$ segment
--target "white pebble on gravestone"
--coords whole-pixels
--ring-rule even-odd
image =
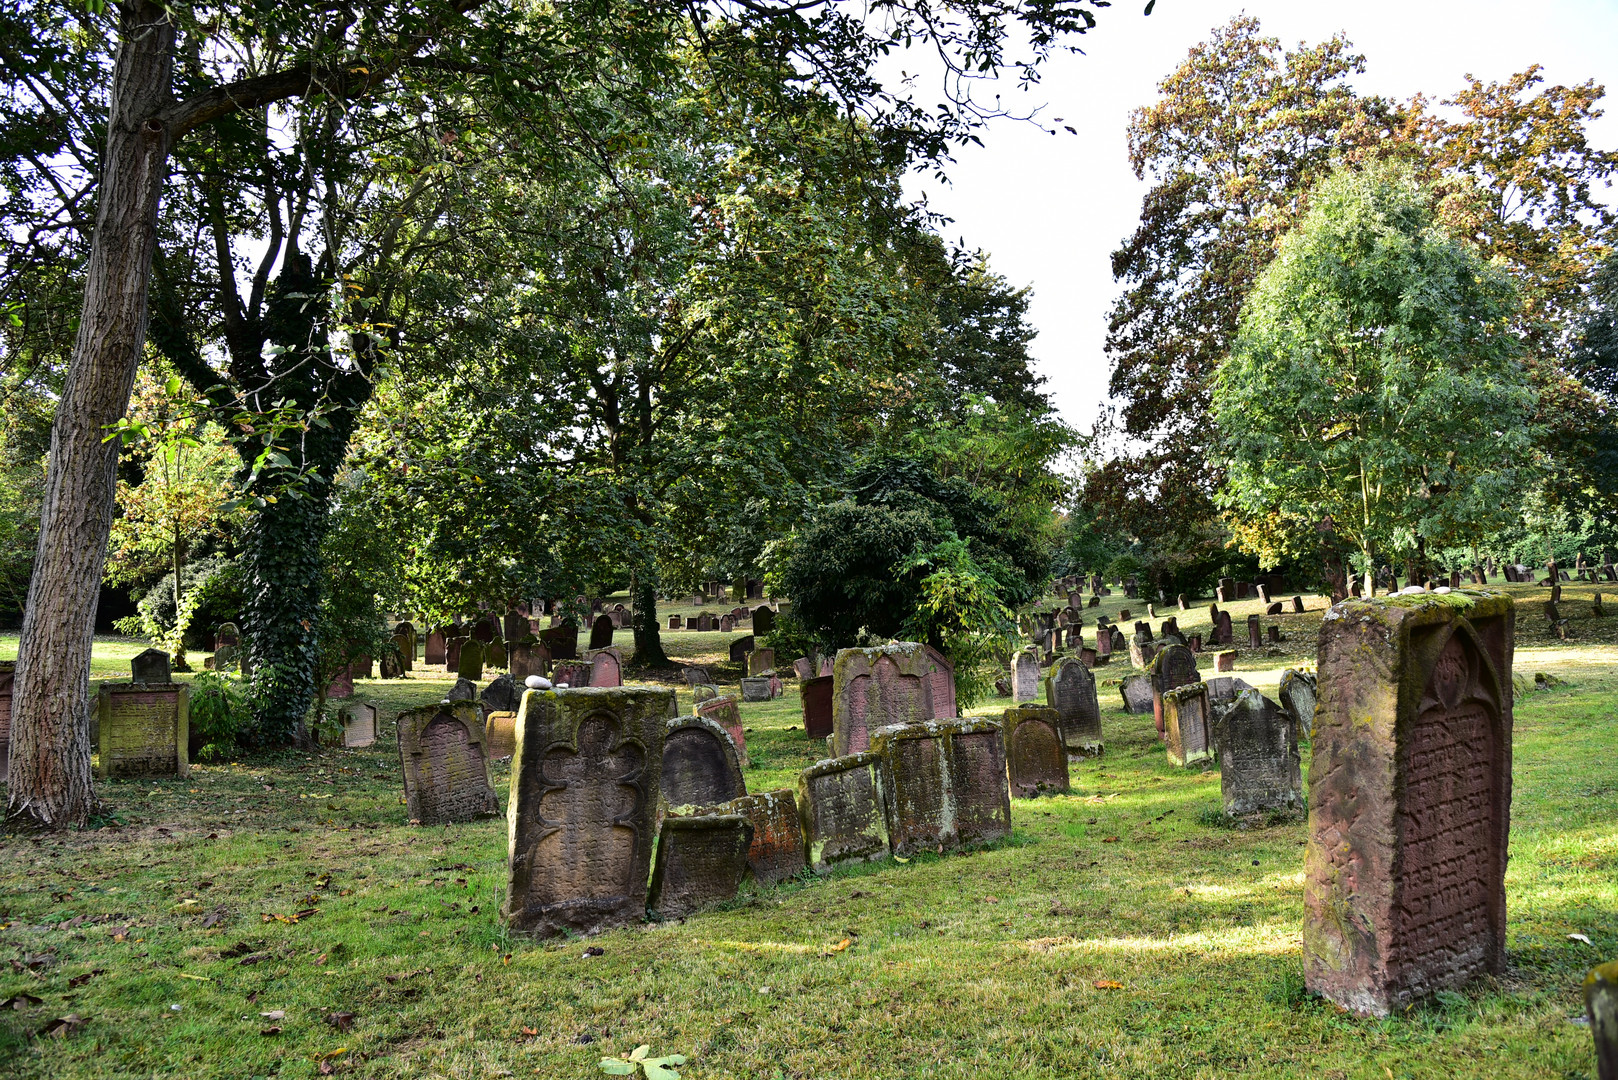
[[[541,676],[535,675],[530,675],[525,680],[525,686],[529,689],[541,690],[553,688],[551,682],[547,679]]]

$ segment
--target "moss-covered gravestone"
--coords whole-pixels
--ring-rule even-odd
[[[820,761],[799,773],[798,801],[808,865],[820,874],[838,864],[883,859],[891,853],[884,794],[880,773],[880,755],[865,752]]]
[[[1306,857],[1304,947],[1307,988],[1357,1013],[1382,1016],[1428,995],[1504,969],[1506,918],[1504,883],[1511,789],[1514,604],[1506,595],[1483,590],[1348,600],[1328,611],[1320,630],[1316,721],[1309,781],[1309,844]]]
[[[754,830],[747,818],[734,814],[709,814],[683,817],[672,812],[662,820],[647,904],[650,910],[665,918],[683,917],[708,906],[734,898],[748,865],[747,858]]]
[[[499,813],[498,799],[488,780],[486,734],[482,713],[473,701],[446,702],[400,714],[397,723],[397,735],[403,771],[407,809],[410,820],[425,825],[465,822]]]
[[[713,808],[716,812],[740,815],[752,825],[752,839],[747,854],[747,868],[757,882],[772,884],[793,878],[806,867],[801,819],[795,793],[790,788],[741,797]]]
[[[1612,962],[1593,968],[1587,975],[1583,984],[1586,1016],[1594,1041],[1598,1080],[1618,1080],[1618,962]]]
[[[1057,712],[1061,725],[1063,741],[1068,754],[1099,755],[1104,752],[1099,705],[1095,680],[1088,667],[1079,659],[1064,657],[1057,660],[1045,682],[1046,704]]]
[[[1261,812],[1290,812],[1302,810],[1303,800],[1298,743],[1294,719],[1255,689],[1246,689],[1218,716],[1216,737],[1224,810],[1232,817]]]
[[[707,806],[728,802],[746,793],[738,749],[725,729],[713,719],[699,715],[680,717],[667,722],[662,745],[661,786],[662,797],[668,806]]]
[[[189,687],[180,684],[135,682],[127,684],[101,684],[98,699],[98,755],[96,775],[102,778],[184,777],[189,774],[188,750],[189,736]]]
[[[1055,709],[1026,704],[1015,709],[1006,710],[1003,717],[1011,793],[1026,798],[1043,794],[1064,793],[1070,789],[1067,755],[1061,734],[1060,719]]]
[[[508,813],[509,853],[508,890],[502,913],[512,930],[549,937],[568,932],[586,934],[643,920],[659,795],[664,732],[675,705],[673,691],[635,688],[528,691],[519,713]]]
[[[1165,721],[1165,744],[1169,763],[1182,768],[1214,759],[1210,726],[1211,720],[1207,685],[1199,682],[1166,692],[1162,697]]]
[[[455,667],[458,676],[476,682],[482,680],[485,654],[484,644],[476,638],[462,639]]]
[[[1308,738],[1314,722],[1317,699],[1316,682],[1315,677],[1289,669],[1283,672],[1279,686],[1279,702],[1294,723],[1299,741]]]
[[[1162,694],[1200,679],[1195,655],[1187,646],[1172,643],[1161,650],[1153,659],[1150,668],[1154,721],[1160,736],[1166,731],[1162,707]]]
[[[875,648],[841,650],[837,655],[833,675],[833,751],[840,756],[863,752],[869,747],[870,734],[880,727],[917,722],[933,718],[932,689],[928,679],[931,663],[921,643],[901,642]]]

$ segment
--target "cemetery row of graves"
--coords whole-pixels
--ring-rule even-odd
[[[701,968],[686,992],[707,999],[754,965],[802,966],[791,998],[813,1017],[857,997],[866,1023],[895,964],[939,966],[926,985],[970,995],[1030,964],[1049,976],[1075,1021],[1024,1057],[1033,1076],[1056,1060],[1142,1075],[1162,1066],[1313,1076],[1284,1044],[1311,1025],[1347,1059],[1387,1039],[1394,1064],[1417,1061],[1469,1025],[1433,1018],[1473,1010],[1509,1027],[1532,1016],[1515,1051],[1527,1076],[1548,1057],[1588,1066],[1590,1033],[1567,1021],[1584,952],[1524,981],[1522,929],[1511,957],[1506,853],[1512,815],[1514,650],[1519,637],[1549,646],[1599,626],[1601,569],[1547,580],[1464,591],[1431,581],[1376,600],[1271,599],[1280,582],[1222,583],[1211,605],[1145,603],[1133,583],[1054,582],[1058,603],[1030,610],[999,700],[961,714],[948,658],[924,644],[902,642],[782,665],[761,645],[773,607],[685,617],[669,637],[691,662],[677,685],[625,684],[624,610],[605,604],[581,650],[577,627],[519,610],[427,632],[396,625],[396,670],[346,672],[336,746],[305,756],[334,791],[299,791],[302,823],[242,806],[202,822],[151,818],[74,840],[92,860],[129,832],[159,866],[172,855],[228,877],[226,846],[321,851],[297,885],[299,909],[245,912],[181,873],[160,880],[180,896],[163,915],[117,910],[113,947],[173,937],[139,982],[264,982],[297,986],[302,966],[351,983],[418,952],[438,959],[382,975],[375,1001],[463,956],[451,983],[470,1008],[486,975],[511,991],[514,964],[537,1008],[511,1032],[407,1038],[371,1010],[361,1048],[312,1051],[308,1063],[387,1076],[420,1066],[477,1071],[485,1057],[581,1076],[599,1056],[653,1040],[578,1006],[581,988],[653,985],[617,1003],[661,1023],[674,998],[645,972]],[[101,684],[97,767],[111,794],[265,777],[264,766],[190,764],[185,727],[187,690],[154,649],[132,661],[133,680]],[[1282,1020],[1261,1052],[1107,1018],[1097,1036],[1084,1028],[1144,991],[1159,1001],[1185,972],[1232,964],[1270,968],[1269,980],[1246,987]],[[840,1039],[811,1051],[778,1023],[734,1007],[705,1019],[706,1042],[653,1045],[729,1075],[755,1068],[783,1037],[801,1058],[782,1075],[897,1075],[921,1064],[877,1050],[865,1062]],[[363,912],[347,898],[401,890],[441,894],[451,880],[453,900],[417,901],[437,919],[416,940],[330,941],[325,914],[348,907],[365,935],[412,912],[399,904]],[[7,912],[43,962],[18,978],[50,980],[68,967],[53,934],[99,944],[114,913],[85,910],[54,923]],[[850,924],[875,889],[910,891],[880,932]],[[620,952],[643,960],[609,979],[562,967]],[[131,1032],[116,1039],[130,1065],[175,1040]],[[1110,948],[1145,982],[1058,973],[1104,966]],[[85,1047],[32,1048],[34,1067],[61,1072]],[[960,1021],[935,1020],[895,1044],[937,1045]],[[1137,863],[1171,899],[1140,910]],[[184,1028],[185,1015],[150,1019],[125,1000],[131,1023]],[[1518,630],[1528,587],[1544,617]],[[1575,932],[1617,938],[1610,915]],[[318,1004],[319,1022],[365,1013]],[[394,754],[394,767],[361,783],[360,772]],[[76,903],[119,903],[97,884]],[[930,960],[897,960],[917,937]],[[1245,649],[1231,648],[1235,620],[1248,623]],[[449,990],[401,989],[443,1003]],[[1162,858],[1165,831],[1186,849]],[[750,1042],[712,1033],[754,1029]],[[300,1046],[335,1029],[308,1027]]]

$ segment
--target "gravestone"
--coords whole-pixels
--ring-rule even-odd
[[[1078,651],[1078,657],[1080,662],[1087,668],[1092,669],[1097,666],[1100,661],[1098,657],[1096,649],[1092,647],[1081,647]]]
[[[1186,642],[1187,646],[1194,653],[1200,654],[1203,650],[1203,636],[1200,632],[1189,636]]]
[[[801,819],[795,794],[790,788],[777,790],[741,797],[714,808],[718,812],[739,815],[751,824],[753,831],[746,857],[747,869],[759,884],[774,884],[793,878],[806,867]]]
[[[589,686],[597,688],[614,688],[622,685],[622,660],[616,649],[608,648],[596,652],[590,657],[591,671]]]
[[[740,680],[741,697],[744,702],[766,702],[774,699],[774,691],[771,678],[767,676],[747,676]]]
[[[1299,595],[1295,595],[1292,599],[1291,603],[1293,613],[1303,613],[1305,609],[1303,598]]]
[[[1618,961],[1600,965],[1590,970],[1583,983],[1585,1017],[1594,1041],[1597,1080],[1618,1080]]]
[[[365,748],[375,744],[379,711],[375,703],[352,703],[340,709],[338,713],[340,728],[339,744],[345,748]]]
[[[1218,603],[1230,603],[1236,599],[1236,591],[1234,578],[1228,577],[1221,577],[1218,581],[1216,592],[1216,599]]]
[[[526,692],[518,720],[518,753],[512,764],[508,888],[502,914],[512,930],[547,937],[567,933],[589,934],[643,920],[660,785],[664,730],[675,705],[672,690],[618,688]]]
[[[552,666],[553,681],[559,686],[577,689],[588,687],[594,670],[590,664],[578,660],[556,661]]]
[[[905,857],[921,850],[934,850],[946,845],[953,848],[958,842],[954,820],[954,802],[951,791],[949,754],[940,724],[923,722],[879,728],[871,737],[871,752],[879,757],[889,838],[895,853]]]
[[[833,715],[834,719],[833,751],[838,757],[867,750],[871,731],[881,727],[933,718],[932,688],[927,679],[931,662],[921,643],[899,642],[875,648],[839,650],[834,665]]]
[[[1012,675],[1014,701],[1020,702],[1037,700],[1039,692],[1040,676],[1039,657],[1033,651],[1023,650],[1014,657]]]
[[[799,773],[798,799],[808,867],[821,874],[842,863],[886,859],[890,850],[883,788],[879,772],[881,756],[868,751],[820,761]]]
[[[753,617],[752,621],[754,633],[758,635],[765,635],[773,632],[775,615],[774,610],[767,606],[761,606],[753,610]]]
[[[185,777],[189,775],[189,686],[171,683],[133,682],[126,684],[102,683],[97,700],[98,756],[94,773],[99,778]]]
[[[647,906],[661,918],[682,918],[709,906],[734,898],[747,867],[747,856],[754,828],[746,818],[733,814],[678,816],[671,813],[661,823]]]
[[[720,616],[718,628],[720,632],[729,633],[734,631],[735,627],[735,621],[733,616],[728,614]]]
[[[1005,712],[1002,720],[1006,733],[1006,753],[1011,794],[1028,799],[1043,794],[1059,794],[1069,791],[1068,761],[1061,731],[1061,721],[1055,709],[1036,705],[1024,705]]]
[[[492,680],[479,695],[479,699],[486,710],[495,711],[503,711],[515,713],[519,707],[523,690],[511,674],[504,674]]]
[[[748,635],[729,643],[729,657],[731,661],[740,663],[745,662],[748,655],[755,648],[755,635]]]
[[[485,751],[490,761],[512,757],[515,751],[515,730],[517,713],[509,710],[487,712],[485,719]]]
[[[484,662],[487,667],[499,669],[506,667],[507,658],[503,639],[497,635],[484,646]]]
[[[1169,763],[1181,768],[1213,760],[1209,699],[1207,686],[1198,682],[1169,691],[1163,697],[1165,728],[1164,740]]]
[[[1228,611],[1219,611],[1214,622],[1212,642],[1217,645],[1228,645],[1233,644],[1233,632],[1232,617]]]
[[[747,657],[747,674],[754,676],[763,675],[773,671],[775,666],[775,654],[773,648],[763,648],[752,651]]]
[[[1247,622],[1250,648],[1257,649],[1263,647],[1263,628],[1259,614],[1253,614],[1248,617]]]
[[[670,807],[718,805],[747,794],[738,749],[732,738],[718,722],[706,716],[682,716],[666,722],[662,753],[661,791],[663,800]]]
[[[1254,587],[1254,592],[1259,602],[1267,605],[1271,602],[1269,596],[1267,585],[1263,583],[1257,583]]]
[[[737,751],[741,765],[746,768],[748,761],[738,699],[733,695],[721,695],[698,702],[695,711],[697,715],[716,722],[730,737]]]
[[[441,627],[430,630],[426,638],[424,653],[424,665],[443,665],[447,663],[447,638]]]
[[[507,611],[502,620],[502,638],[509,643],[516,642],[529,634],[528,618],[515,608],[511,608]]]
[[[1144,674],[1127,676],[1120,685],[1120,692],[1125,710],[1129,714],[1142,715],[1151,713],[1153,700],[1150,677]]]
[[[698,631],[702,629],[702,621],[700,616],[688,616],[685,621],[684,629],[688,631]]]
[[[923,645],[925,657],[923,679],[930,695],[932,719],[951,719],[959,714],[956,693],[954,666],[943,653],[929,645]]]
[[[1104,627],[1099,627],[1096,640],[1095,650],[1097,658],[1097,663],[1104,664],[1110,662],[1112,647],[1112,638],[1110,632]]]
[[[1162,694],[1199,680],[1195,654],[1186,646],[1172,645],[1165,648],[1154,660],[1149,671],[1153,696],[1153,707],[1154,723],[1161,737],[1166,731],[1162,707]]]
[[[412,821],[426,826],[462,822],[499,814],[499,802],[488,780],[485,727],[480,710],[473,702],[443,703],[402,713],[397,720],[397,738],[403,769],[407,814]]]
[[[1230,672],[1234,670],[1234,664],[1237,654],[1234,650],[1225,650],[1215,654],[1215,670],[1219,672]]]
[[[1150,634],[1145,632],[1137,632],[1130,638],[1129,651],[1132,664],[1138,668],[1145,669],[1149,667],[1157,651],[1157,647],[1153,644]]]
[[[1278,616],[1283,614],[1284,608],[1283,602],[1276,601],[1269,604],[1266,608],[1264,614],[1268,616]]]
[[[509,661],[511,675],[517,682],[521,683],[531,676],[544,676],[549,668],[549,654],[542,643],[536,642],[519,641],[511,647]]]
[[[834,733],[833,702],[834,676],[826,675],[804,680],[799,687],[802,716],[806,735],[812,739],[824,739]]]
[[[1058,660],[1045,682],[1046,704],[1056,712],[1060,721],[1063,743],[1068,753],[1097,757],[1104,751],[1098,697],[1094,678],[1084,662],[1070,658],[1063,658]]]
[[[1215,713],[1233,701],[1238,694],[1252,687],[1244,679],[1232,676],[1217,676],[1204,682],[1208,689],[1210,709]]]
[[[1306,857],[1304,949],[1306,987],[1355,1012],[1379,1017],[1481,975],[1504,972],[1506,919],[1504,881],[1510,806],[1515,605],[1507,595],[1485,591],[1344,601],[1321,626],[1314,747],[1309,775],[1309,843]]]
[[[1282,639],[1281,631],[1279,625],[1272,624],[1267,627],[1267,637],[1269,644],[1274,645],[1279,643]]]
[[[716,685],[698,683],[691,686],[694,703],[698,705],[721,696],[721,692]]]
[[[1549,603],[1554,604],[1560,604],[1562,591],[1560,584],[1553,584],[1550,591],[1550,596]]]
[[[452,702],[469,701],[476,701],[478,697],[477,685],[467,678],[458,678],[456,682],[448,692],[444,700]]]
[[[1254,689],[1244,690],[1219,717],[1217,738],[1224,813],[1233,817],[1262,812],[1296,812],[1303,806],[1297,727],[1292,718]]]
[[[459,677],[466,678],[475,682],[482,679],[484,664],[484,646],[480,639],[468,638],[461,644],[456,670]]]
[[[1314,723],[1317,697],[1315,677],[1289,669],[1283,672],[1279,685],[1278,694],[1281,706],[1294,723],[1299,739],[1308,738]]]
[[[152,684],[170,684],[172,680],[170,657],[165,651],[154,648],[148,648],[131,659],[132,682]]]
[[[676,614],[671,614],[668,618],[667,629],[675,631],[682,629],[682,621],[680,616]]]
[[[579,629],[576,623],[569,620],[548,628],[537,636],[546,647],[552,660],[576,660],[578,656],[578,643]]]
[[[800,681],[812,678],[815,674],[815,664],[813,658],[809,656],[804,656],[793,661],[794,674]]]
[[[689,666],[682,669],[682,676],[688,685],[712,684],[713,680],[707,668],[699,666]]]

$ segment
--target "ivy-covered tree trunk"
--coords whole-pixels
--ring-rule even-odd
[[[656,602],[657,594],[654,575],[644,572],[636,573],[631,584],[631,598],[633,610],[633,635],[635,646],[635,663],[642,668],[656,668],[669,667],[672,663],[664,651],[661,642]]]

